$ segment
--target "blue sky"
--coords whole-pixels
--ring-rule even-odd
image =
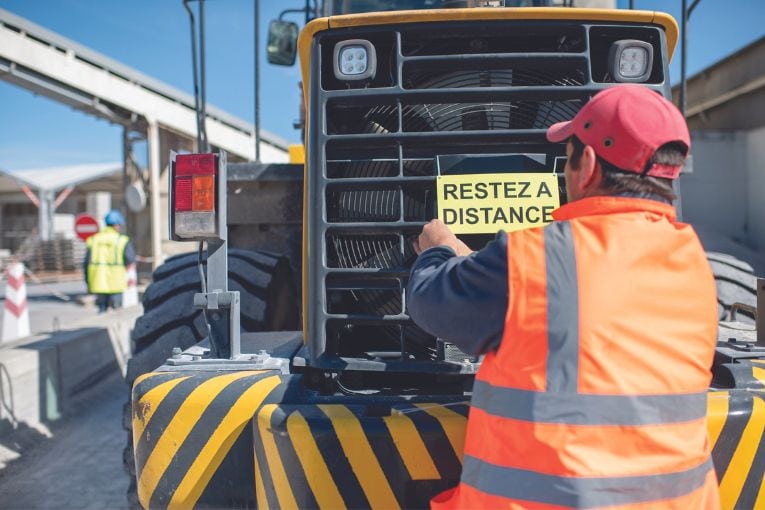
[[[188,93],[192,92],[189,24],[181,0],[0,0],[0,7],[21,16]],[[121,128],[0,81],[0,168],[17,169],[121,160]],[[254,121],[253,74],[253,0],[208,0],[206,4],[207,38],[208,102],[249,122]],[[689,23],[689,76],[764,35],[765,4],[760,0],[701,0]],[[261,127],[295,143],[300,136],[291,126],[298,114],[298,67],[286,68],[268,65],[262,57]],[[283,9],[302,6],[304,0],[261,0],[261,35],[265,38],[268,22]],[[636,8],[666,11],[679,19],[681,0],[635,0]],[[679,80],[679,50],[672,66],[672,82]],[[626,7],[629,0],[618,0],[619,7]],[[301,22],[300,14],[289,18]]]

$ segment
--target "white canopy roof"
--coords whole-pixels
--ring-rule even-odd
[[[21,186],[26,185],[33,190],[56,191],[64,189],[70,186],[75,186],[119,173],[123,172],[123,162],[110,162],[53,167],[34,169],[12,170],[0,170],[0,192],[17,191]]]

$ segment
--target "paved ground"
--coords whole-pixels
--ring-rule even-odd
[[[97,309],[94,305],[84,306],[80,303],[83,297],[86,301],[89,297],[84,282],[75,281],[69,282],[43,284],[27,283],[27,290],[31,332],[33,334],[48,332],[66,328],[66,323],[83,319],[97,314]],[[4,299],[5,289],[4,282],[0,282],[0,299]],[[2,326],[2,313],[0,313],[0,329]]]
[[[124,383],[119,374],[115,374],[79,396],[74,406],[75,411],[56,424],[51,426],[52,438],[38,437],[36,445],[24,451],[21,457],[9,463],[6,468],[0,471],[0,508],[5,510],[68,509],[118,510],[127,508],[125,494],[128,482],[122,467],[122,452],[125,442],[125,433],[121,426],[121,413],[126,394]]]

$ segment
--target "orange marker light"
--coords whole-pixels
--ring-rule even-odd
[[[214,211],[215,205],[215,179],[214,175],[193,175],[192,198],[192,211],[197,212],[205,212]]]

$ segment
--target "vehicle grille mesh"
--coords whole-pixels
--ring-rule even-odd
[[[309,161],[309,241],[318,247],[309,260],[309,284],[327,303],[309,309],[309,337],[321,363],[346,357],[399,363],[394,371],[413,361],[436,361],[438,340],[419,329],[407,316],[404,292],[409,270],[416,257],[411,243],[425,223],[436,216],[437,157],[446,155],[527,153],[546,154],[549,163],[565,152],[563,146],[547,144],[544,130],[554,123],[571,119],[599,88],[590,78],[585,26],[547,23],[518,35],[510,21],[489,25],[482,23],[406,26],[396,30],[348,29],[340,35],[319,36],[313,59],[321,54],[321,64],[315,64],[323,77],[313,83],[310,118],[312,122],[311,140],[317,148]],[[331,52],[337,41],[356,38],[370,40],[378,49],[378,76],[366,84],[342,83],[333,77]]]

